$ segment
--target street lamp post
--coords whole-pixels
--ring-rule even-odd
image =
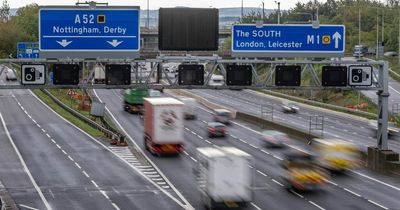
[[[243,5],[243,0],[241,2],[241,20],[243,21],[244,12]]]
[[[150,29],[150,21],[149,12],[150,14],[149,9],[149,0],[147,0],[147,28]]]
[[[278,6],[277,16],[278,20],[278,24],[280,24],[280,2],[275,1],[275,2]]]

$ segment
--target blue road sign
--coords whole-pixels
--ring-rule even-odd
[[[39,46],[38,42],[18,42],[17,45],[17,57],[18,59],[29,58],[39,58]]]
[[[139,9],[133,9],[112,8],[102,9],[72,8],[60,9],[62,8],[41,8],[39,14],[39,24],[40,50],[43,51],[139,51],[140,42],[139,23]]]
[[[343,55],[345,48],[345,25],[321,25],[315,28],[310,24],[304,25],[263,25],[258,28],[255,24],[249,25],[240,24],[242,25],[234,25],[232,28],[232,52],[242,56],[248,53],[255,55],[259,54],[268,56],[275,55],[286,57],[295,56],[300,56],[304,55],[306,57],[310,56],[323,57],[327,55]]]

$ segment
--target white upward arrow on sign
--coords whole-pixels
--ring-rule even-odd
[[[116,47],[122,43],[124,41],[120,41],[118,42],[117,40],[113,40],[111,41],[107,41],[108,43],[114,47]]]
[[[341,39],[341,35],[337,32],[335,34],[334,32],[333,38],[335,41],[335,48],[338,48],[339,46],[339,39]]]
[[[72,44],[72,41],[68,41],[65,39],[61,40],[63,41],[55,41],[63,47],[64,47],[68,46],[71,42]]]

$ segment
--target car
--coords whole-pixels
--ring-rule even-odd
[[[17,81],[17,78],[15,74],[12,70],[8,70],[6,73],[6,80],[9,81]]]
[[[387,57],[394,57],[398,56],[398,53],[394,51],[388,51],[384,53],[384,56]]]
[[[207,125],[208,138],[209,137],[225,137],[227,133],[227,130],[226,125],[218,122],[209,122]]]
[[[298,113],[300,109],[298,105],[296,104],[298,103],[291,102],[287,102],[287,101],[282,104],[282,111],[285,113]]]
[[[288,135],[284,133],[274,130],[266,130],[261,133],[263,143],[265,143],[267,147],[285,147],[289,142],[290,141]]]
[[[207,83],[211,86],[223,86],[225,82],[224,77],[221,75],[217,75],[213,74],[210,79],[209,83]]]
[[[213,116],[213,120],[216,122],[219,122],[225,124],[229,124],[231,123],[232,113],[229,111],[225,109],[215,109],[214,112]]]

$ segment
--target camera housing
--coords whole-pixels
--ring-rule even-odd
[[[43,64],[34,64],[30,65],[25,64],[21,65],[21,84],[26,85],[44,85],[46,82],[46,66]]]
[[[372,84],[372,66],[350,66],[349,69],[349,85],[352,86],[371,86]]]

